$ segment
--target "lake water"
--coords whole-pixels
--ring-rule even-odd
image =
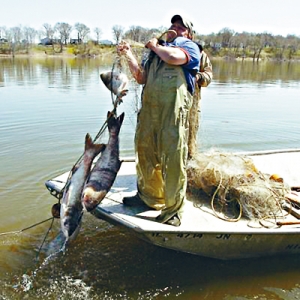
[[[85,134],[89,132],[94,138],[106,119],[107,111],[112,109],[111,94],[99,79],[99,73],[111,70],[114,61],[114,57],[105,59],[46,58],[0,59],[0,263],[0,299],[202,299],[300,299],[300,257],[294,256],[232,261],[220,261],[181,253],[152,246],[86,213],[80,234],[67,252],[46,262],[36,260],[40,246],[52,222],[48,221],[30,229],[26,228],[51,217],[51,207],[57,200],[47,192],[44,181],[70,169],[83,152]],[[202,89],[201,129],[199,133],[199,150],[205,151],[213,147],[225,151],[243,151],[294,148],[300,148],[300,63],[265,63],[214,61],[214,80],[208,88]],[[118,109],[118,113],[125,111],[125,117],[120,136],[121,156],[132,156],[136,115],[135,110],[136,102],[139,97],[139,91],[133,83],[129,92]],[[59,229],[59,221],[55,220],[52,230],[47,240],[54,238]]]

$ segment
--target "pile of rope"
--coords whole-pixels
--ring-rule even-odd
[[[246,156],[220,152],[212,150],[206,153],[198,153],[189,161],[187,169],[188,179],[188,192],[196,201],[203,202],[203,199],[210,200],[211,207],[217,216],[228,221],[238,221],[242,216],[251,220],[256,219],[276,218],[282,215],[281,203],[284,199],[284,195],[292,190],[281,180],[277,180],[271,176],[260,172],[255,166],[251,158]]]

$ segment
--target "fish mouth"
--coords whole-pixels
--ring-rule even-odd
[[[70,211],[66,219],[64,220],[63,225],[63,231],[68,240],[72,238],[78,233],[80,226],[83,214],[83,211],[79,212],[78,211],[74,212],[75,211]]]

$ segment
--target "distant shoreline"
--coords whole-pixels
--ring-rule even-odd
[[[54,53],[48,54],[44,52],[32,52],[27,54],[21,53],[17,53],[13,55],[11,54],[0,54],[0,59],[9,58],[35,58],[39,59],[48,58],[54,59],[58,58],[63,59],[77,58],[98,59],[103,59],[104,57],[116,55],[116,52],[112,51],[103,51],[98,54],[74,54],[68,53],[64,51],[63,53]],[[247,62],[252,61],[257,62],[257,57],[253,61],[253,57],[244,57],[246,58],[239,57],[235,57],[237,58],[226,56],[222,57],[218,56],[212,56],[208,54],[211,60],[219,60],[236,61],[240,62],[247,61]],[[274,58],[263,57],[258,60],[260,62],[300,62],[299,58],[290,60],[286,59],[279,60]]]
[[[85,55],[77,54],[79,55],[64,53],[49,54],[43,53],[31,53],[27,54],[21,53],[17,53],[13,55],[11,54],[0,54],[0,58],[75,58],[79,57],[84,58],[102,58],[108,55],[113,53],[110,52],[106,52],[108,53],[103,53],[96,55]]]

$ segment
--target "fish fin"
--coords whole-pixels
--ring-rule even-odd
[[[67,239],[62,231],[63,230],[60,230],[56,237],[42,248],[43,252],[44,250],[47,256],[54,256],[58,254],[60,252],[65,250],[65,247],[67,243]]]
[[[93,142],[91,137],[89,133],[87,133],[85,139],[85,150],[86,150],[92,147],[93,146]]]
[[[101,72],[100,77],[105,86],[111,91],[112,87],[112,73],[110,72],[105,72],[107,73],[102,73]]]
[[[118,120],[121,127],[122,124],[124,119],[125,113],[123,112],[118,118]]]
[[[114,127],[118,128],[118,133],[120,129],[124,119],[125,114],[124,112],[118,117],[113,113],[112,112],[108,112],[107,117],[108,128],[110,129]]]
[[[119,99],[120,98],[121,99],[123,97],[127,95],[128,91],[128,89],[123,89],[125,90],[119,91],[121,92],[117,95]]]
[[[106,147],[106,144],[94,144],[93,147],[94,147],[96,151],[95,152],[99,154],[100,153],[104,151]]]
[[[115,116],[115,113],[112,111],[108,111],[107,114],[107,119],[108,121],[111,117]]]
[[[105,150],[107,145],[105,144],[97,144],[98,147],[99,145],[100,152],[99,153],[104,151]]]
[[[106,145],[104,144],[95,144],[92,139],[89,133],[87,133],[85,139],[85,150],[87,150],[91,148],[94,148],[96,153],[99,153],[104,151],[106,147]]]

